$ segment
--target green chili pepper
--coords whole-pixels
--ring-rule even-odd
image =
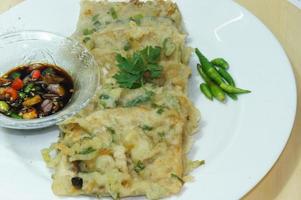
[[[30,83],[25,87],[24,92],[27,93],[31,92],[32,88],[33,90],[34,84],[32,83]]]
[[[22,100],[23,99],[26,97],[26,94],[23,92],[19,92],[19,96]]]
[[[204,72],[214,81],[219,85],[224,82],[223,81],[223,80],[220,74],[219,74],[215,68],[204,55],[200,52],[198,48],[196,48],[195,51],[199,59],[203,69],[204,69]]]
[[[17,72],[12,73],[10,76],[13,80],[14,79],[19,78],[21,75],[21,73]]]
[[[209,87],[208,84],[204,83],[203,83],[201,84],[200,85],[200,89],[205,96],[210,100],[211,100],[212,102],[213,98],[212,92],[211,92]]]
[[[209,84],[210,90],[211,91],[213,96],[219,101],[223,102],[225,99],[225,94],[222,89],[218,86],[216,84],[212,83],[213,84]]]
[[[208,85],[209,87],[209,91],[211,92],[212,96],[216,98],[218,100],[222,102],[225,100],[225,94],[221,88],[214,83],[213,82],[207,75],[204,71],[204,67],[199,64],[198,63],[197,68],[199,73],[204,80]]]
[[[45,68],[47,69],[43,70],[42,75],[45,76],[47,74],[54,74],[54,72],[52,68]]]
[[[2,101],[0,101],[0,112],[7,112],[8,111],[10,107],[9,106],[6,102]]]
[[[215,58],[217,59],[213,59],[211,62],[211,64],[226,70],[227,69],[229,68],[229,64],[228,63],[225,59],[221,58]]]
[[[200,75],[207,84],[211,83],[212,82],[209,77],[205,74],[200,64],[197,64],[197,69]]]
[[[195,51],[199,59],[201,64],[197,64],[197,69],[199,73],[206,83],[210,90],[213,97],[220,101],[224,101],[225,99],[225,95],[227,95],[234,100],[237,100],[238,98],[236,94],[239,94],[250,93],[251,91],[235,87],[235,82],[231,75],[225,70],[229,68],[229,65],[227,61],[222,58],[217,58],[209,62],[209,61],[196,47]],[[208,92],[207,90],[207,95],[205,94],[206,86],[203,84],[201,84],[200,87],[202,91],[206,96],[207,98]],[[215,66],[220,68],[216,70]],[[224,82],[225,79],[227,83]]]
[[[221,69],[218,69],[218,72],[226,81],[228,83],[232,86],[235,86],[235,82],[231,75],[225,70],[223,68],[219,68]]]
[[[226,92],[232,94],[239,94],[250,93],[251,91],[243,89],[237,88],[233,86],[223,83],[220,84],[220,88],[221,88]]]
[[[22,116],[19,115],[15,113],[10,113],[9,116],[15,119],[23,119]]]
[[[238,98],[236,94],[226,93],[230,98],[236,101],[237,99],[238,101]]]
[[[32,91],[41,91],[42,90],[41,86],[35,85],[37,86],[33,87]]]

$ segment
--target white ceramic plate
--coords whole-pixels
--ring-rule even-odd
[[[196,200],[200,199],[213,200],[230,200],[239,199],[258,183],[274,164],[285,146],[293,124],[296,108],[296,92],[294,76],[289,62],[282,48],[272,34],[267,30],[263,24],[248,12],[231,1],[225,0],[184,0],[178,2],[183,15],[186,27],[190,35],[189,42],[191,46],[200,48],[209,58],[218,57],[223,57],[230,61],[231,71],[239,86],[253,90],[252,94],[241,96],[237,102],[229,101],[224,104],[217,102],[210,102],[201,95],[197,87],[201,80],[195,71],[196,57],[192,59],[190,66],[194,69],[190,84],[190,96],[202,113],[201,130],[195,137],[196,141],[190,156],[194,159],[206,159],[206,165],[194,171],[195,182],[186,184],[181,194],[170,199],[183,199]],[[34,131],[19,131],[0,129],[0,198],[7,200],[14,199],[47,200],[60,198],[53,195],[51,191],[51,174],[44,164],[40,154],[40,149],[46,147],[57,139],[58,132],[55,127]],[[6,13],[0,16],[0,31],[3,32],[21,29],[39,29],[70,35],[75,30],[79,9],[79,0],[27,0]],[[89,199],[89,197],[80,197],[79,199]]]

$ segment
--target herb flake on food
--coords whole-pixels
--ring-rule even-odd
[[[141,126],[139,127],[144,131],[149,131],[153,130],[153,127],[146,125]]]
[[[99,14],[97,14],[92,17],[92,22],[94,22],[98,20],[99,16]]]
[[[96,21],[92,24],[94,25],[96,30],[100,30],[99,29],[101,26],[102,25],[101,22],[97,20],[98,21]]]
[[[164,139],[166,134],[164,133],[166,132],[158,132],[158,134],[162,141],[162,139]]]
[[[99,97],[100,101],[100,104],[105,107],[108,107],[106,106],[110,105],[111,97],[109,95],[105,94],[101,94]]]
[[[112,7],[109,12],[113,19],[117,19],[118,17],[116,10]]]
[[[126,51],[130,50],[132,47],[130,42],[128,41],[127,41],[124,46],[123,49]]]
[[[116,133],[114,129],[110,127],[107,127],[107,129],[111,134],[115,134]]]
[[[139,96],[127,102],[125,106],[127,107],[131,107],[139,105],[147,102],[151,100],[151,99],[154,94],[152,91],[148,91],[143,95]]]
[[[105,94],[101,94],[103,95],[99,95],[101,96],[99,97],[101,100],[105,100],[110,99],[110,96]]]
[[[198,162],[199,167],[200,166],[205,164],[205,160],[201,160],[199,161]]]
[[[162,107],[161,107],[156,111],[157,113],[158,114],[162,114],[164,112],[164,108]]]
[[[163,105],[158,105],[154,103],[152,105],[153,108],[157,109],[156,112],[157,114],[161,115],[165,110],[166,108],[167,110],[167,107]]]
[[[145,169],[145,165],[140,161],[139,161],[135,164],[134,169],[137,173],[139,173],[143,170]]]
[[[94,148],[90,147],[89,147],[85,149],[83,149],[83,150],[78,153],[80,154],[84,154],[82,155],[89,154],[96,151]]]
[[[95,29],[84,29],[83,31],[83,35],[90,35],[95,32]]]
[[[112,143],[115,143],[117,139],[116,136],[116,132],[113,128],[109,127],[106,127],[107,131],[111,134],[112,139]]]
[[[176,175],[177,174],[172,173],[171,176],[171,177],[176,178],[179,182],[180,180],[181,184],[184,184],[185,182],[183,179]]]
[[[138,14],[138,15],[133,16],[129,18],[132,22],[133,20],[137,25],[141,25],[141,20],[142,20],[144,16],[142,14]]]
[[[86,43],[90,40],[92,39],[90,37],[86,37],[83,39],[83,43]]]
[[[172,55],[176,49],[176,45],[175,44],[171,39],[172,38],[166,38],[163,43],[163,45],[164,55],[168,57]]]

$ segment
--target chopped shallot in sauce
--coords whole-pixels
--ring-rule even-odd
[[[17,67],[0,77],[0,113],[12,118],[21,119],[32,119],[45,117],[58,112],[64,108],[69,102],[74,92],[74,85],[72,79],[68,73],[61,68],[55,65],[40,63],[36,63],[34,64],[26,65]]]

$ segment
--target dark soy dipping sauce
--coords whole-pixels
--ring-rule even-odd
[[[0,113],[1,113],[9,117],[20,119],[31,119],[40,118],[51,115],[60,111],[68,104],[74,92],[74,84],[72,79],[66,71],[59,67],[54,65],[42,63],[36,63],[34,64],[26,65],[17,67],[11,70],[0,78]]]

